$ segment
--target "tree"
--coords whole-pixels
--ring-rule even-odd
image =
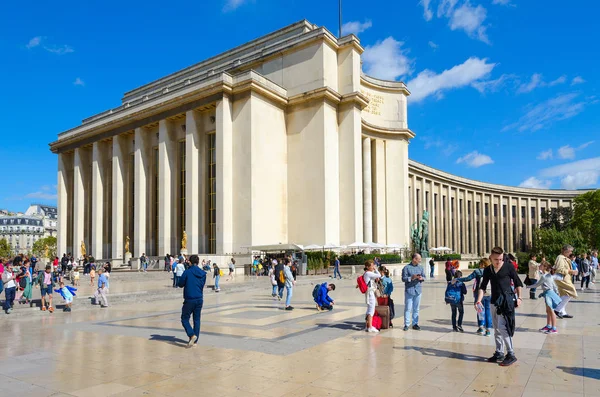
[[[38,257],[45,257],[46,245],[48,248],[48,254],[49,258],[53,258],[56,256],[57,246],[57,241],[56,237],[50,236],[37,240],[33,245],[32,250],[33,254]]]
[[[3,238],[1,239],[0,240],[0,258],[9,258],[12,256],[12,252],[13,254],[12,248],[8,241],[4,238]]]
[[[572,228],[560,231],[553,228],[549,229],[538,229],[534,230],[534,240],[535,252],[544,255],[550,261],[561,253],[562,247],[567,244],[574,246],[574,253],[577,254],[586,252],[588,248],[585,239],[579,230]]]
[[[588,244],[588,248],[600,248],[600,190],[595,190],[576,197],[574,200],[574,210],[572,222],[572,226],[580,231]]]
[[[541,215],[541,220],[540,229],[550,229],[554,228],[558,231],[562,231],[567,229],[571,226],[572,222],[573,214],[573,209],[570,207],[559,207],[554,209],[549,209]]]

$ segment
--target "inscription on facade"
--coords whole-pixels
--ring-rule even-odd
[[[362,90],[361,89],[361,93],[369,99],[369,103],[367,107],[363,109],[363,111],[374,115],[381,116],[381,107],[384,102],[384,97],[381,95],[375,94]]]

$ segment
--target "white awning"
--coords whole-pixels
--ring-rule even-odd
[[[294,251],[304,251],[304,246],[297,244],[273,244],[269,245],[263,245],[247,247],[242,247],[247,248],[251,251],[270,252]]]

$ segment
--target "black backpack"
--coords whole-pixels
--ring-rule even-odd
[[[26,277],[24,277],[19,280],[19,287],[25,289],[27,285],[27,281]]]

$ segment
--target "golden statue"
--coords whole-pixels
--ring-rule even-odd
[[[44,249],[44,258],[49,258],[48,253],[49,255],[49,248],[47,244],[45,244]]]
[[[181,248],[182,250],[186,250],[187,248],[187,234],[184,230],[183,233],[183,237],[181,243]]]
[[[82,257],[86,256],[86,247],[84,242],[82,239],[80,248],[81,254]]]
[[[129,253],[130,251],[129,252],[130,244],[130,240],[129,236],[126,236],[125,241],[125,253]]]

